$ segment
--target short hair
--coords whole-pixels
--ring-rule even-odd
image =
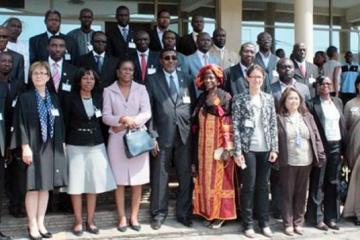
[[[13,17],[8,17],[10,18],[6,19],[2,25],[2,26],[7,27],[9,27],[7,26],[11,23],[9,22],[15,21],[20,22],[18,23],[22,24],[22,22],[19,18]]]
[[[50,37],[48,41],[48,43],[49,45],[51,41],[55,39],[56,41],[56,39],[59,40],[63,40],[65,43],[66,45],[66,39],[62,36],[58,35],[54,35]]]
[[[263,67],[261,65],[257,64],[254,64],[252,65],[247,69],[246,74],[248,78],[252,72],[256,70],[260,71],[265,78],[265,71]]]
[[[157,18],[160,18],[161,14],[165,12],[169,13],[171,15],[169,10],[165,9],[160,9],[162,10],[159,10],[157,14]]]
[[[358,87],[357,87],[360,83],[360,74],[359,74],[356,79],[355,82],[355,86],[356,94],[359,95],[360,93]]]
[[[316,83],[315,81],[316,85],[321,85],[325,79],[329,79],[330,81],[330,78],[324,75],[321,75],[316,78]]]
[[[119,64],[118,62],[116,70],[117,69],[121,68],[122,65],[127,62],[131,63],[135,69],[135,64],[133,60],[132,59],[128,57],[123,57],[125,58],[120,59]]]
[[[128,10],[126,11],[130,12],[128,7],[123,5],[121,5],[117,7],[116,12],[116,13],[120,11],[121,10]]]
[[[51,86],[52,78],[50,67],[49,63],[45,61],[36,61],[30,66],[29,73],[29,82],[28,80],[29,89],[33,89],[35,88],[31,78],[34,71],[39,68],[45,68],[46,71],[50,79],[46,85],[47,87]]]
[[[175,53],[177,56],[177,51],[175,49],[171,48],[164,48],[160,50],[159,53],[159,58],[160,60],[163,56],[165,52],[167,52],[171,51]]]
[[[287,115],[288,113],[288,109],[286,109],[286,105],[285,104],[286,100],[292,91],[293,92],[294,92],[299,96],[300,102],[298,111],[302,114],[303,114],[307,111],[305,107],[304,99],[300,93],[296,88],[292,86],[289,86],[285,88],[284,92],[283,92],[279,101],[279,107],[278,111],[279,115]]]
[[[256,47],[254,43],[250,42],[245,42],[247,43],[243,43],[240,48],[239,53],[240,54],[243,50],[245,47],[250,46],[252,46],[255,50],[256,48]]]
[[[89,8],[84,8],[80,10],[79,15],[80,17],[82,13],[85,12],[90,12],[92,16],[94,15],[92,10]]]
[[[106,36],[105,32],[101,31],[94,31],[91,37],[91,41],[94,41],[94,37],[99,34],[105,35]]]
[[[315,52],[314,56],[319,55],[323,56],[322,57],[326,58],[326,55],[324,51],[318,51],[316,52]]]
[[[329,58],[333,57],[336,52],[337,54],[337,48],[334,46],[329,46],[326,51],[326,53]]]
[[[58,15],[58,16],[60,19],[61,22],[61,16],[60,12],[54,9],[49,9],[51,10],[46,11],[45,16],[45,22],[46,22],[50,14],[54,14]]]
[[[79,92],[81,89],[81,81],[82,77],[86,75],[91,73],[94,77],[95,81],[94,89],[93,87],[92,92],[98,88],[99,82],[99,76],[96,71],[90,68],[80,68],[77,72],[74,78],[74,85],[73,87],[76,92]]]
[[[260,33],[257,35],[257,40],[258,42],[261,38],[261,37],[265,36],[265,35],[270,37],[272,40],[272,38],[271,34],[265,31]]]
[[[11,58],[13,61],[13,57],[11,53],[7,52],[0,52],[0,57],[4,56],[8,56],[11,57]]]
[[[174,34],[175,35],[175,39],[177,34],[173,31],[171,30],[166,30],[163,34],[162,40],[163,38],[164,40],[164,36],[168,34]]]

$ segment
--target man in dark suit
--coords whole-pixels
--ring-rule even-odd
[[[276,70],[276,66],[278,59],[271,51],[272,43],[272,37],[269,33],[265,32],[261,32],[257,37],[257,43],[259,47],[259,51],[256,53],[254,61],[255,64],[258,64],[263,67],[267,75],[267,77],[266,81],[268,81],[268,84],[271,84],[277,80],[276,77],[278,76]]]
[[[129,26],[130,16],[129,9],[125,6],[119,6],[116,10],[116,19],[118,24],[117,28],[112,31],[108,33],[108,45],[107,43],[108,52],[114,56],[120,58],[126,57],[130,51],[135,49],[134,38],[134,31]]]
[[[310,91],[311,97],[314,97],[316,92],[314,87],[312,86],[315,82],[315,80],[318,76],[318,68],[313,64],[305,60],[306,56],[306,48],[304,43],[296,43],[293,47],[292,55],[292,59],[294,64],[294,77],[297,81],[307,85]]]
[[[71,63],[75,63],[76,59],[78,56],[78,50],[77,43],[72,38],[60,33],[61,15],[57,10],[48,10],[45,14],[45,23],[47,31],[41,34],[31,37],[29,41],[30,53],[30,64],[36,61],[47,61],[49,56],[47,49],[48,43],[51,36],[61,36],[65,40],[66,44],[64,57],[65,61],[67,61]]]
[[[8,41],[10,36],[9,34],[9,30],[7,28],[0,26],[0,53],[5,52],[7,52],[12,55],[12,65],[11,76],[13,79],[17,79],[19,81],[24,82],[24,57],[20,54],[14,51],[7,48]]]
[[[135,35],[136,52],[130,52],[129,58],[135,63],[134,80],[139,83],[145,84],[147,80],[149,75],[155,74],[157,71],[159,59],[158,58],[158,53],[149,50],[149,45],[150,41],[149,34],[144,31],[138,31]]]
[[[197,49],[197,44],[196,46],[197,38],[198,34],[202,32],[204,28],[204,19],[202,16],[198,15],[194,15],[192,18],[191,23],[193,29],[193,33],[183,35],[181,39],[180,38],[179,51],[181,52],[185,55],[190,55],[194,53]]]
[[[255,56],[256,48],[254,44],[250,42],[242,44],[239,54],[240,54],[240,60],[239,64],[237,64],[229,68],[224,71],[225,80],[224,89],[228,92],[233,96],[239,93],[241,93],[248,89],[248,83],[246,79],[246,72],[249,67],[253,64]],[[268,93],[272,92],[271,91],[271,87],[265,80],[262,86],[262,90]]]
[[[159,229],[166,219],[168,212],[168,169],[172,162],[175,163],[177,178],[179,183],[176,206],[176,214],[177,220],[186,226],[192,226],[191,216],[192,206],[192,186],[191,165],[192,161],[191,124],[191,114],[193,110],[195,101],[195,93],[193,81],[185,76],[182,72],[176,71],[177,62],[176,57],[176,50],[162,50],[160,53],[160,63],[162,68],[157,73],[150,76],[146,84],[149,95],[152,108],[152,118],[149,124],[149,130],[154,139],[156,139],[156,144],[152,152],[153,158],[151,161],[151,204],[150,208],[152,220],[151,227],[156,230]]]
[[[0,53],[0,82],[5,83],[7,88],[6,93],[7,98],[4,107],[6,118],[4,116],[2,121],[5,122],[5,150],[9,147],[12,131],[11,132],[13,121],[13,111],[17,101],[18,95],[22,92],[26,90],[26,86],[24,82],[12,77],[11,73],[13,64],[13,59],[11,53],[7,52]],[[21,217],[25,217],[24,204],[25,193],[24,191],[25,177],[20,169],[24,168],[22,162],[17,159],[21,156],[19,151],[16,149],[8,152],[6,157],[10,160],[5,173],[6,175],[6,191],[9,197],[9,213],[13,216],[18,218]]]
[[[7,116],[5,116],[5,112],[7,97],[8,91],[7,87],[7,83],[1,80],[0,85],[0,209],[2,205],[2,197],[4,190],[4,184],[5,166],[6,140],[5,120]],[[5,240],[12,239],[1,232],[0,233],[0,240]]]
[[[108,52],[106,54],[107,38],[104,32],[99,31],[93,33],[91,43],[93,47],[93,50],[87,54],[80,56],[77,61],[77,66],[80,67],[89,68],[95,70],[98,74],[100,78],[99,85],[99,90],[102,94],[103,89],[111,84],[115,81],[116,77],[116,70],[119,60],[115,57],[111,56]]]
[[[163,9],[158,12],[157,17],[157,26],[156,26],[150,31],[149,32],[150,40],[150,44],[149,46],[150,50],[155,51],[159,51],[164,48],[164,45],[162,41],[164,33],[169,30],[170,20],[170,13],[167,9]],[[175,32],[177,43],[179,42],[179,38],[177,34]]]

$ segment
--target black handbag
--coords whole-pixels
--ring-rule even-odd
[[[147,152],[153,149],[155,145],[155,141],[150,135],[147,131],[146,128],[138,128],[140,129],[130,130],[129,128],[123,138],[125,149],[126,156],[129,158],[135,157],[142,154],[142,153]]]

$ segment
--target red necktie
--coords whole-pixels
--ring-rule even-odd
[[[146,55],[147,54],[142,53],[141,55],[140,53],[141,59],[141,79],[143,83],[145,81],[145,77],[147,68]]]
[[[303,76],[307,75],[306,74],[305,64],[303,62],[300,66],[300,70]]]

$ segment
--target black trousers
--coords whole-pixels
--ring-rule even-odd
[[[259,227],[262,228],[268,226],[269,216],[269,210],[268,185],[270,173],[271,165],[268,160],[269,152],[250,152],[244,153],[245,161],[247,166],[242,172],[242,187],[240,196],[241,202],[241,216],[243,221],[243,225],[245,229],[253,228],[253,210],[255,205],[257,210],[256,217],[258,219]]]
[[[169,177],[168,175],[171,164],[173,162],[175,166],[177,178],[179,184],[177,192],[176,205],[176,215],[178,219],[182,220],[186,218],[189,218],[192,212],[192,192],[193,188],[191,170],[191,163],[192,165],[191,157],[192,155],[190,141],[185,144],[182,143],[179,132],[177,130],[173,146],[169,147],[164,147],[160,146],[160,151],[157,157],[150,160],[151,170],[151,199],[150,208],[152,219],[161,220],[165,219],[168,213],[168,181]]]
[[[327,222],[332,221],[336,221],[340,216],[340,201],[339,190],[341,162],[341,146],[340,142],[327,142],[325,147],[327,160],[325,165],[320,168],[313,167],[310,175],[309,194],[307,206],[306,217],[307,222],[314,225],[321,223],[323,221]]]
[[[273,215],[279,215],[280,217],[282,205],[281,201],[282,201],[281,193],[280,178],[280,174],[279,169],[272,168],[271,170],[270,181],[271,201],[271,210]]]

